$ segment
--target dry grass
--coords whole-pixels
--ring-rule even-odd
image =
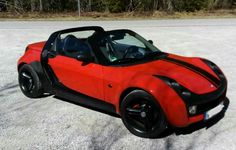
[[[236,18],[236,10],[215,10],[213,11],[208,11],[186,12],[173,12],[171,13],[159,11],[151,12],[137,12],[115,13],[104,13],[96,12],[82,13],[80,17],[79,17],[77,13],[73,12],[73,13],[68,12],[64,13],[25,13],[19,14],[21,13],[5,12],[6,13],[0,12],[0,19],[3,20],[112,20],[116,19],[121,20],[144,19],[181,19],[202,18]]]

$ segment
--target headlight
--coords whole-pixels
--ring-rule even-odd
[[[190,92],[178,83],[176,81],[172,81],[171,83],[170,81],[170,86],[174,89],[180,94],[182,95],[180,96],[186,99],[190,98],[191,96],[191,92]]]
[[[197,110],[197,106],[195,105],[191,106],[189,106],[188,109],[190,115],[192,115],[196,114]]]
[[[167,84],[171,87],[183,98],[187,100],[188,99],[191,97],[191,92],[182,86],[174,80],[167,77],[155,75],[153,75],[161,79]]]
[[[188,91],[182,91],[181,93],[183,97],[187,98],[191,97],[191,93]]]
[[[194,97],[194,93],[193,93],[178,83],[174,80],[164,76],[155,75],[153,76],[157,77],[162,80],[171,87],[173,88],[171,89],[174,89],[177,94],[188,104],[189,101],[191,97]],[[195,115],[197,112],[197,106],[195,105],[190,106],[186,105],[186,108],[190,115]]]
[[[174,88],[178,88],[179,90],[180,86],[179,83],[178,83],[174,81],[172,82],[170,82],[170,86],[172,86]]]

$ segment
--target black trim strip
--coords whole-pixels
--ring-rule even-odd
[[[48,79],[45,73],[44,74],[43,68],[40,62],[38,61],[34,61],[29,64],[36,72],[42,84],[42,86],[43,90],[47,93],[51,93],[52,91],[52,87],[49,81],[50,81],[49,78]]]
[[[120,117],[120,115],[116,113],[116,109],[114,105],[110,103],[108,103],[99,99],[94,98],[78,92],[70,89],[59,83],[60,84],[58,84],[54,86],[55,94],[55,98],[68,102],[76,104],[81,106],[84,107],[110,115],[116,117]]]
[[[220,86],[220,80],[215,77],[206,71],[200,68],[186,62],[176,59],[168,57],[164,58],[162,58],[162,60],[174,63],[175,64],[182,66],[200,75],[206,79],[210,82],[217,88]]]

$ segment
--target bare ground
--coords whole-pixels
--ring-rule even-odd
[[[51,22],[45,21],[28,22],[20,21],[1,21],[0,24],[0,112],[0,148],[3,149],[210,149],[219,149],[236,150],[236,144],[235,140],[236,132],[236,104],[235,100],[236,96],[236,80],[235,76],[236,72],[236,19],[197,19],[195,20],[150,20],[128,21],[91,21],[75,22],[55,21]],[[136,31],[148,39],[152,39],[157,46],[164,51],[187,56],[199,56],[210,59],[220,66],[228,78],[229,85],[227,96],[231,102],[224,118],[210,128],[205,128],[197,130],[192,133],[171,133],[159,139],[143,139],[130,134],[119,119],[72,104],[49,97],[38,99],[28,99],[21,93],[18,85],[16,63],[18,59],[24,52],[25,47],[29,43],[46,40],[53,31],[60,29],[87,25],[100,25],[107,29],[128,28]]]

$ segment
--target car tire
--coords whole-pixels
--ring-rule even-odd
[[[25,64],[19,69],[18,80],[20,88],[24,95],[30,98],[38,98],[44,95],[43,94],[42,84],[39,78],[39,77],[33,68],[29,65]]]
[[[124,97],[123,102],[122,100],[120,111],[121,109],[121,117],[124,124],[129,131],[135,135],[140,137],[149,138],[156,138],[162,134],[166,129],[167,128],[167,124],[164,113],[161,107],[157,101],[151,95],[146,92],[142,90],[134,90]]]

